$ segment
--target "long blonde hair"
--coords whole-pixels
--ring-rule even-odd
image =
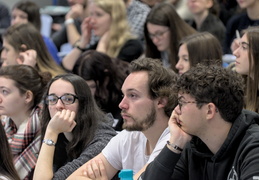
[[[111,20],[110,31],[109,36],[110,36],[108,41],[106,54],[107,54],[112,57],[117,57],[120,51],[123,46],[129,39],[133,39],[134,37],[130,31],[130,30],[127,19],[126,10],[126,6],[123,0],[92,0],[91,2],[95,3],[95,4],[111,16],[112,22]]]

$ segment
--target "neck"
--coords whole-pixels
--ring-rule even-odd
[[[195,14],[194,16],[194,20],[196,24],[196,28],[199,29],[200,29],[202,24],[206,18],[208,16],[209,12],[210,11],[206,10],[198,14]]]
[[[168,122],[169,118],[167,116],[163,115],[164,116],[157,117],[156,121],[154,122],[153,126],[148,129],[144,131],[143,132],[147,139],[147,144],[146,149],[147,155],[150,155],[153,151],[156,145],[158,140],[163,132],[168,126]]]
[[[20,126],[20,125],[28,121],[28,120],[30,116],[31,111],[27,110],[28,111],[23,111],[19,112],[12,116],[9,117],[14,121],[14,122],[18,130]]]
[[[232,123],[226,122],[226,121],[222,119],[218,119],[218,120],[215,119],[210,122],[206,128],[205,126],[206,132],[199,136],[200,138],[207,146],[213,154],[216,154],[226,139],[230,130]]]
[[[259,10],[258,12],[259,6],[259,2],[257,1],[255,1],[255,3],[249,7],[247,9],[247,14],[250,19],[254,20],[258,20],[259,18]]]

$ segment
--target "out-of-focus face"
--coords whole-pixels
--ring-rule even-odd
[[[49,90],[48,95],[55,95],[59,97],[64,96],[62,95],[69,94],[76,95],[75,92],[74,88],[70,82],[62,80],[63,79],[59,79],[55,81],[50,85],[50,86]],[[62,111],[63,109],[67,109],[75,112],[76,115],[78,108],[78,102],[77,98],[72,104],[67,104],[67,105],[62,102],[61,99],[58,99],[57,103],[53,105],[48,105],[48,107],[51,118],[59,111]]]
[[[12,16],[11,21],[11,25],[13,25],[19,23],[28,23],[28,14],[23,11],[20,10],[16,8],[14,9],[13,10],[11,14],[11,18]]]
[[[88,85],[90,89],[92,96],[94,96],[96,92],[96,86],[97,86],[94,80],[86,80],[86,82]]]
[[[189,9],[193,14],[198,15],[202,14],[204,11],[212,7],[213,3],[212,0],[188,0],[187,3],[187,5]]]
[[[9,44],[5,38],[3,38],[3,49],[1,55],[1,59],[3,63],[2,66],[5,66],[18,64],[16,60],[18,58],[19,54],[19,52],[16,52],[14,48]]]
[[[249,75],[249,45],[248,41],[247,36],[245,33],[240,40],[239,46],[233,53],[236,57],[235,66],[236,72],[243,75]]]
[[[90,3],[89,6],[89,11],[91,19],[90,22],[93,29],[95,35],[100,37],[104,35],[104,33],[108,32],[110,28],[112,20],[110,15],[102,9],[99,7],[94,3]]]
[[[178,61],[176,65],[176,70],[177,68],[178,72],[180,75],[184,73],[190,69],[189,55],[188,52],[187,46],[186,44],[182,44],[179,49],[178,56],[179,57]]]
[[[156,119],[157,113],[157,109],[158,100],[152,100],[150,97],[148,87],[148,73],[144,71],[139,71],[141,72],[134,72],[132,73],[126,78],[122,87],[122,92],[124,96],[122,100],[119,105],[120,109],[122,110],[121,113],[122,116],[124,121],[123,128],[130,131],[144,131],[148,129],[148,128],[152,126]]]
[[[11,117],[18,117],[20,113],[24,114],[27,110],[26,99],[26,94],[22,95],[19,90],[15,85],[15,81],[12,80],[4,77],[0,77],[0,115],[5,115]]]
[[[237,0],[238,5],[239,3],[240,8],[244,9],[254,7],[255,4],[259,2],[256,2],[259,0]]]
[[[150,38],[159,51],[161,52],[169,50],[170,42],[170,31],[168,27],[167,26],[163,26],[150,23],[147,23],[147,28],[149,35]]]

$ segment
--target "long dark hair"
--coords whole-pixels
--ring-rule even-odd
[[[171,64],[171,68],[175,71],[177,71],[175,67],[176,64],[178,60],[178,46],[181,39],[186,36],[196,33],[196,31],[189,25],[183,20],[181,18],[177,13],[173,5],[172,5],[168,3],[158,3],[160,4],[154,6],[148,14],[144,28],[144,32],[146,44],[146,57],[155,58],[161,59],[161,53],[154,44],[149,36],[149,33],[147,27],[147,23],[151,23],[157,25],[166,26],[168,27],[171,34],[170,38],[170,50],[168,55],[169,57],[169,63]]]
[[[118,105],[122,98],[121,88],[124,81],[127,75],[127,69],[129,65],[127,62],[122,61],[118,59],[111,58],[107,55],[103,53],[98,52],[94,50],[89,50],[81,55],[78,60],[79,66],[75,73],[82,77],[83,79],[87,80],[91,80],[95,81],[96,85],[96,89],[95,98],[97,102],[104,110],[108,110],[112,106],[118,106]],[[106,85],[105,82],[108,78],[108,82]]]
[[[1,175],[5,176],[9,179],[15,180],[19,180],[20,179],[16,170],[13,163],[13,159],[7,138],[3,127],[1,123],[0,126],[0,145],[1,149],[0,154],[0,171]]]
[[[79,101],[77,113],[75,119],[76,125],[72,132],[74,138],[69,142],[67,147],[68,157],[71,160],[77,158],[81,154],[84,149],[91,141],[95,135],[96,130],[98,125],[100,121],[104,120],[104,113],[99,109],[94,100],[92,96],[89,88],[87,84],[83,78],[74,74],[62,74],[64,75],[59,75],[52,79],[48,84],[46,93],[44,97],[48,96],[49,89],[52,83],[60,79],[71,83],[74,88],[76,96],[78,97],[78,103]],[[48,105],[44,103],[42,113],[42,138],[44,137],[47,126],[51,118],[48,108]]]

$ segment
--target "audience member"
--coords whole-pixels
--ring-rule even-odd
[[[58,24],[54,24],[53,26],[55,31],[52,36],[52,39],[59,50],[61,46],[61,45],[66,43],[68,42],[72,45],[74,45],[79,40],[81,35],[81,31],[80,27],[82,22],[84,18],[88,16],[87,7],[87,1],[89,0],[67,0],[70,7],[71,7],[69,12],[67,13],[65,17],[65,21],[63,25]]]
[[[9,27],[10,25],[11,20],[10,15],[9,9],[4,3],[0,2],[0,29],[5,29]]]
[[[164,0],[140,0],[141,2],[147,4],[150,8],[154,8],[152,7],[159,3],[164,2]]]
[[[114,127],[117,131],[121,130],[123,121],[120,114],[121,110],[118,106],[122,98],[121,88],[124,81],[127,75],[128,66],[129,66],[127,62],[116,59],[111,59],[108,55],[98,52],[94,50],[90,50],[83,53],[78,60],[76,66],[79,68],[74,68],[74,73],[82,77],[87,83],[90,88],[95,99],[100,108],[107,113],[112,113],[113,117],[115,118]]]
[[[34,174],[34,179],[65,179],[78,168],[86,162],[101,152],[101,151],[116,133],[111,126],[112,124],[112,119],[104,114],[96,105],[89,88],[86,82],[79,76],[71,74],[58,75],[49,82],[44,99],[44,103],[42,113],[42,138],[44,137]],[[109,125],[109,120],[111,120],[111,125]]]
[[[127,16],[128,20],[132,33],[138,37],[141,41],[144,41],[144,26],[146,19],[147,16],[150,10],[150,7],[140,1],[136,0],[124,0],[127,10]]]
[[[2,121],[12,153],[15,167],[19,175],[20,179],[32,179],[33,170],[34,170],[40,148],[41,140],[39,113],[40,110],[38,105],[41,101],[47,82],[51,77],[48,73],[40,75],[37,70],[36,70],[30,66],[24,65],[11,65],[13,66],[1,67],[0,71],[1,103],[0,115],[3,115]]]
[[[235,68],[236,72],[240,74],[245,76],[246,81],[245,106],[246,109],[259,113],[259,73],[258,69],[259,65],[258,58],[259,60],[259,53],[258,55],[259,49],[258,43],[259,41],[259,26],[254,26],[256,27],[251,27],[247,29],[243,30],[243,35],[239,43],[239,48],[236,49],[233,54],[236,56]]]
[[[124,120],[123,128],[125,129],[112,139],[100,154],[89,162],[82,166],[73,174],[68,179],[74,179],[78,176],[84,176],[93,179],[99,177],[98,173],[99,173],[98,167],[100,163],[104,165],[103,176],[107,173],[107,179],[111,179],[120,169],[133,169],[136,178],[144,171],[146,167],[159,153],[161,149],[165,146],[166,142],[169,138],[168,120],[172,111],[176,104],[176,94],[172,93],[172,88],[176,80],[177,76],[172,70],[164,68],[159,60],[146,58],[131,61],[131,72],[122,85],[123,98],[119,106],[122,109],[121,114]]]
[[[178,55],[179,59],[176,65],[176,69],[177,69],[180,75],[184,73],[190,69],[190,68],[195,66],[199,63],[201,63],[205,65],[210,65],[215,64],[222,65],[222,48],[217,38],[210,33],[208,32],[201,32],[186,37],[182,39],[179,46],[179,50]]]
[[[132,35],[128,26],[128,23],[126,15],[126,8],[124,2],[121,0],[104,0],[92,0],[88,3],[89,7],[90,17],[85,18],[82,24],[82,34],[81,39],[79,45],[74,48],[62,61],[64,67],[68,70],[72,70],[76,61],[84,50],[95,49],[100,52],[102,52],[114,58],[115,57],[122,60],[127,61],[131,61],[139,57],[143,52],[143,48],[141,42]],[[87,44],[89,44],[91,37],[91,31],[94,30],[94,34],[100,38],[99,42],[95,45],[87,48],[85,48]]]
[[[3,180],[20,180],[20,179],[17,173],[13,163],[12,156],[8,141],[4,130],[2,125],[0,125],[0,144],[1,148],[0,155],[0,160],[1,164],[0,169],[0,179]]]
[[[166,0],[166,2],[169,2],[174,5],[175,8],[178,14],[181,18],[187,22],[188,22],[193,19],[192,13],[190,12],[188,8],[187,3],[188,0]]]
[[[18,23],[27,23],[29,22],[33,24],[39,31],[40,33],[41,27],[40,9],[37,4],[31,1],[21,1],[17,3],[16,3],[12,9],[11,15],[12,17],[11,23],[12,25]],[[61,61],[58,55],[58,51],[55,45],[51,39],[43,35],[42,36],[42,37],[49,52],[57,64],[59,64],[62,62]]]
[[[191,27],[183,20],[179,16],[172,5],[168,3],[160,3],[152,8],[147,18],[146,23],[144,29],[145,38],[146,42],[146,51],[145,53],[146,57],[157,58],[161,59],[165,67],[170,67],[176,71],[175,67],[177,60],[178,45],[181,39],[184,37],[195,33],[196,31]]]
[[[154,180],[161,179],[165,180],[174,179],[190,179],[194,180],[207,179],[215,179],[219,180],[228,179],[257,179],[259,176],[259,168],[256,166],[259,162],[259,129],[258,125],[259,115],[251,111],[243,110],[244,98],[243,82],[241,77],[234,72],[219,66],[211,66],[197,65],[196,67],[183,74],[179,79],[176,86],[178,93],[178,105],[174,110],[169,121],[169,126],[171,137],[167,144],[157,157],[146,169],[139,179],[146,180]]]
[[[250,0],[252,1],[237,1],[238,4],[241,9],[245,10],[245,12],[235,15],[228,21],[226,28],[226,35],[224,47],[224,54],[232,54],[237,47],[238,49],[239,44],[239,40],[237,39],[240,38],[236,36],[238,30],[238,32],[240,32],[244,29],[248,28],[250,26],[258,26],[259,24],[259,1],[255,0]]]
[[[57,65],[48,52],[41,35],[37,29],[33,25],[29,23],[23,24],[15,24],[8,28],[3,35],[3,50],[1,56],[3,62],[3,66],[11,65],[16,64],[26,64],[35,67],[38,71],[42,72],[49,71],[53,77],[59,74],[64,73],[63,69]]]
[[[193,19],[190,23],[192,27],[196,29],[197,31],[202,32],[206,31],[211,33],[212,34],[216,37],[217,37],[223,48],[225,37],[226,29],[224,25],[220,19],[218,18],[219,10],[219,6],[217,0],[188,0],[187,2],[188,7],[190,11],[193,15]]]

